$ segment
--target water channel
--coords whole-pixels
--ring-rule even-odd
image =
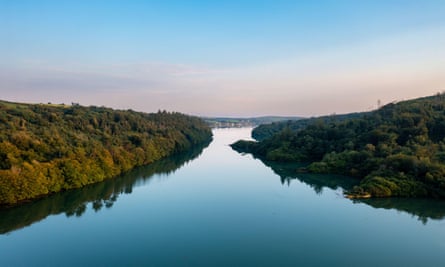
[[[250,128],[233,128],[229,129],[214,129],[214,141],[208,146],[137,169],[120,177],[81,189],[57,194],[14,208],[0,211],[0,266],[298,266],[445,266],[445,202],[425,199],[373,199],[353,201],[343,197],[343,189],[352,186],[356,181],[350,178],[329,175],[297,174],[295,165],[266,162],[233,151],[228,145],[237,140],[250,138]]]

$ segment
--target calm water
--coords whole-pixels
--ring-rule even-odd
[[[136,170],[120,178],[79,190],[55,195],[17,208],[0,211],[0,266],[7,266],[382,266],[445,266],[445,202],[426,200],[386,199],[355,202],[342,197],[342,189],[352,186],[356,181],[335,176],[305,175],[295,174],[296,165],[266,163],[231,150],[228,145],[236,140],[249,138],[250,129],[219,129],[214,131],[214,141],[207,147]]]

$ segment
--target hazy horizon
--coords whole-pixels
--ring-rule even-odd
[[[431,95],[445,90],[445,1],[328,1],[102,1],[0,1],[0,8],[0,93],[3,100],[19,102],[46,103],[74,103],[150,112],[166,110],[208,117],[312,116],[367,111],[377,108],[378,100],[383,104]]]

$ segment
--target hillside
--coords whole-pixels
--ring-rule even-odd
[[[201,119],[177,113],[160,112],[153,114],[149,114],[131,111],[123,111],[100,107],[85,107],[77,105],[20,104],[0,101],[0,205],[9,205],[56,192],[80,187],[114,177],[135,167],[148,164],[165,157],[188,150],[211,139],[211,130]]]
[[[348,119],[359,118],[365,116],[369,112],[362,112],[360,113],[354,113],[338,115],[333,115],[317,117],[309,118],[291,119],[287,119],[277,120],[269,122],[265,122],[257,127],[252,131],[252,137],[257,140],[261,141],[271,137],[285,129],[289,129],[293,131],[298,131],[306,127],[311,124],[318,123],[316,122],[329,123],[340,122]]]
[[[236,150],[242,152],[249,152],[258,157],[274,161],[289,161],[310,163],[305,170],[313,172],[339,174],[355,177],[360,180],[360,184],[348,192],[349,197],[385,197],[392,196],[415,197],[445,197],[445,94],[438,95],[391,104],[357,118],[350,118],[339,121],[334,121],[315,120],[302,129],[294,130],[287,128],[269,138],[259,142],[238,141],[231,146]]]

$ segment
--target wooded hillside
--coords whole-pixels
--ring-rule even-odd
[[[161,112],[149,114],[132,111],[124,111],[101,107],[85,107],[78,105],[22,104],[0,101],[0,205],[11,204],[55,192],[79,187],[113,177],[137,166],[148,164],[167,156],[190,149],[194,145],[209,141],[211,137],[211,130],[201,119],[177,113]]]
[[[257,156],[268,160],[281,161],[309,162],[308,170],[313,172],[342,174],[360,178],[360,184],[348,193],[351,197],[370,196],[380,197],[393,196],[416,196],[445,197],[445,94],[438,95],[387,105],[362,117],[328,122],[321,120],[315,120],[304,128],[296,130],[286,127],[279,133],[258,143],[254,142],[240,141],[232,145],[235,150],[246,152],[250,152]]]

